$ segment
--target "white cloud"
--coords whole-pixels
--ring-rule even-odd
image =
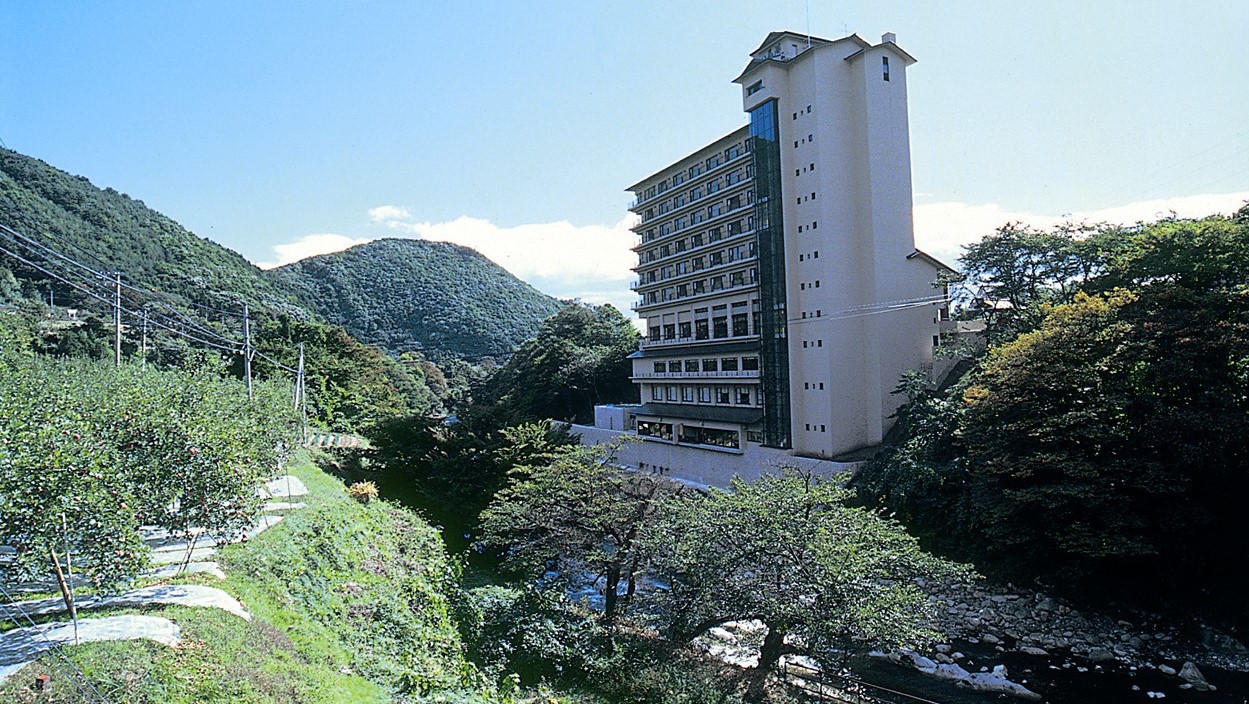
[[[411,218],[409,211],[403,207],[391,205],[383,205],[368,209],[368,215],[373,222],[382,222],[388,224],[395,221],[403,221]]]
[[[262,269],[270,269],[300,260],[312,256],[340,251],[356,245],[370,241],[370,238],[354,238],[338,234],[324,233],[306,235],[297,241],[273,246],[275,260],[268,262],[257,262],[257,266]]]
[[[400,206],[383,205],[368,210],[369,219],[400,236],[446,242],[471,247],[539,290],[559,298],[577,298],[593,304],[611,303],[627,315],[636,296],[630,289],[636,257],[631,249],[636,239],[628,228],[635,222],[632,214],[612,225],[577,226],[565,221],[502,227],[484,219],[465,216],[439,223],[415,221],[408,210]],[[1092,211],[1053,215],[1008,210],[995,204],[974,205],[960,202],[925,203],[914,207],[917,246],[948,263],[955,264],[963,245],[976,241],[1007,222],[1020,221],[1043,228],[1066,222],[1093,222],[1130,223],[1155,220],[1173,211],[1181,217],[1198,217],[1214,213],[1231,213],[1249,199],[1249,191],[1141,201]],[[372,240],[335,234],[313,234],[294,242],[275,246],[276,262],[258,264],[267,269],[313,255],[337,251]]]
[[[955,264],[962,246],[976,241],[1004,224],[1017,221],[1045,229],[1067,222],[1131,224],[1141,221],[1154,221],[1173,212],[1180,217],[1201,217],[1216,213],[1231,214],[1249,200],[1249,191],[1224,194],[1207,194],[1141,201],[1101,209],[1057,215],[1049,215],[1020,211],[1011,211],[994,204],[975,205],[959,202],[943,202],[915,205],[914,212],[916,243],[919,248],[951,264]]]

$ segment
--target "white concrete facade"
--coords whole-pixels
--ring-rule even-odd
[[[638,431],[668,442],[744,452],[763,440],[764,413],[787,413],[788,438],[771,431],[772,444],[799,456],[826,458],[880,442],[900,399],[891,393],[907,370],[929,371],[945,311],[944,290],[933,285],[944,266],[914,249],[906,71],[914,61],[888,34],[875,46],[856,35],[833,41],[776,31],[766,38],[736,82],[742,86],[743,108],[757,120],[775,104],[775,128],[766,140],[742,127],[635,184],[639,262],[636,307],[649,332],[634,360],[634,378],[640,387],[642,405],[636,412]],[[787,379],[787,403],[768,405],[763,400]],[[760,262],[759,252],[783,250],[783,264]],[[760,279],[782,275],[783,288],[760,287]],[[780,210],[763,196],[779,183]]]

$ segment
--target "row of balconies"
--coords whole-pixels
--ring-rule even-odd
[[[754,178],[750,175],[743,175],[736,181],[726,184],[717,190],[705,193],[699,197],[677,205],[670,209],[650,216],[642,216],[638,224],[631,228],[638,233],[653,226],[659,221],[671,219],[686,213],[692,214],[697,213],[699,208],[709,205],[709,201],[713,199],[722,199],[726,201],[736,196],[747,186],[753,183]],[[752,200],[748,195],[746,200]]]
[[[657,188],[655,194],[649,198],[637,197],[630,203],[629,209],[634,210],[642,204],[656,199],[678,188],[691,188],[700,181],[707,179],[711,176],[718,175],[728,167],[740,162],[751,153],[749,149],[749,138],[743,142],[741,153],[734,157],[722,162],[716,166],[692,177],[686,176],[680,184],[663,186],[663,188]],[[665,183],[669,180],[665,178]]]
[[[719,297],[731,293],[735,294],[740,293],[747,289],[759,287],[757,278],[753,280],[747,279],[743,283],[735,285],[731,284],[722,288],[714,289],[699,293],[693,293],[683,296],[675,294],[669,298],[659,299],[652,303],[648,303],[643,299],[636,300],[631,306],[632,310],[640,312],[646,309],[650,309],[679,302],[693,303],[701,299]]]
[[[661,338],[655,339],[643,337],[640,342],[640,347],[644,349],[669,346],[692,345],[699,345],[715,343],[751,341],[759,338],[758,332],[745,335],[718,337],[712,337],[701,339],[693,337],[677,337],[666,339]],[[695,350],[690,354],[697,354]]]
[[[694,380],[702,378],[724,378],[747,379],[756,379],[760,377],[760,370],[735,370],[737,371],[661,372],[636,372],[632,374],[631,379],[688,380]]]
[[[714,264],[709,264],[700,268],[691,267],[687,272],[675,273],[667,278],[656,277],[655,281],[646,281],[641,277],[633,281],[632,289],[640,293],[642,289],[656,286],[675,285],[683,281],[688,282],[700,278],[712,275],[719,275],[719,272],[747,263],[757,261],[757,254],[748,254],[735,258],[726,257],[724,261]]]
[[[734,217],[746,214],[746,211],[753,211],[754,202],[753,198],[747,198],[740,207],[726,211],[696,223],[691,222],[684,227],[664,234],[657,234],[653,239],[641,241],[630,249],[636,252],[654,247],[660,247],[667,241],[692,230],[703,229],[708,229],[719,225],[723,225]],[[634,228],[635,234],[642,234],[637,232],[639,228]]]

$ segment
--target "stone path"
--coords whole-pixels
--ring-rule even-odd
[[[143,576],[150,578],[170,578],[185,573],[207,573],[224,580],[225,575],[217,563],[209,560],[220,545],[239,540],[250,540],[281,521],[283,516],[265,513],[246,533],[234,540],[220,540],[202,532],[191,539],[154,526],[140,527],[142,538],[152,549],[152,561],[157,567]],[[220,589],[198,585],[154,585],[107,597],[83,596],[76,604],[79,611],[107,608],[139,607],[155,604],[218,608],[250,621],[251,616],[237,599]],[[74,625],[69,623],[52,623],[13,629],[0,635],[0,684],[52,647],[74,644]],[[146,639],[172,646],[181,641],[178,626],[165,618],[139,615],[78,619],[78,642]],[[291,498],[308,494],[308,488],[295,476],[282,476],[267,482],[256,491],[264,499],[277,498],[286,500],[265,503],[264,511],[284,511],[305,508],[307,504],[289,502]],[[27,615],[35,617],[67,612],[60,597],[16,603]],[[9,587],[15,591],[54,591],[57,585],[49,580]]]
[[[70,623],[51,623],[15,629],[0,635],[0,684],[45,652],[56,646],[72,645],[75,641],[74,626]],[[80,619],[78,627],[78,642],[88,642],[145,639],[171,646],[177,645],[180,641],[180,628],[169,619],[139,615],[123,615],[92,619]]]
[[[119,595],[104,597],[87,596],[75,600],[78,612],[92,609],[138,607],[154,604],[173,604],[186,606],[219,608],[249,621],[252,617],[235,598],[219,588],[196,585],[156,585],[128,591]],[[15,605],[30,616],[34,617],[66,612],[67,608],[60,597],[20,602]]]

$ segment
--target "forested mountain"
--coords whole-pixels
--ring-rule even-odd
[[[0,223],[99,270],[122,271],[125,282],[139,288],[160,291],[179,299],[235,310],[245,301],[265,311],[292,313],[302,318],[301,306],[294,296],[239,254],[192,233],[173,220],[147,207],[143,202],[109,188],[100,190],[84,177],[70,175],[37,159],[0,147]],[[0,261],[0,267],[11,270],[28,286],[44,277],[5,258]],[[69,291],[58,286],[57,293]]]
[[[409,240],[385,240],[291,264],[271,272],[262,271],[235,252],[192,233],[139,201],[109,188],[99,189],[85,178],[69,174],[37,159],[0,147],[0,223],[102,272],[123,271],[123,281],[136,288],[169,294],[174,302],[190,302],[238,312],[247,301],[258,318],[277,316],[296,320],[321,318],[342,326],[361,341],[380,346],[395,355],[416,350],[471,359],[507,355],[536,333],[542,321],[561,307],[558,301],[525,284],[473,250],[449,244]],[[60,304],[73,306],[91,302],[66,284],[56,284],[37,270],[4,255],[0,260],[0,299],[46,298],[51,285]],[[56,261],[59,271],[69,265],[48,252],[9,243],[36,261]],[[74,268],[75,277],[91,277],[88,272]]]
[[[535,335],[544,319],[556,312],[562,304],[521,281],[474,250],[448,243],[384,238],[343,251],[309,258],[273,270],[276,282],[296,292],[315,313],[343,327],[360,340],[383,347],[394,354],[421,349],[433,354],[450,353],[475,358],[510,354],[521,343]]]

